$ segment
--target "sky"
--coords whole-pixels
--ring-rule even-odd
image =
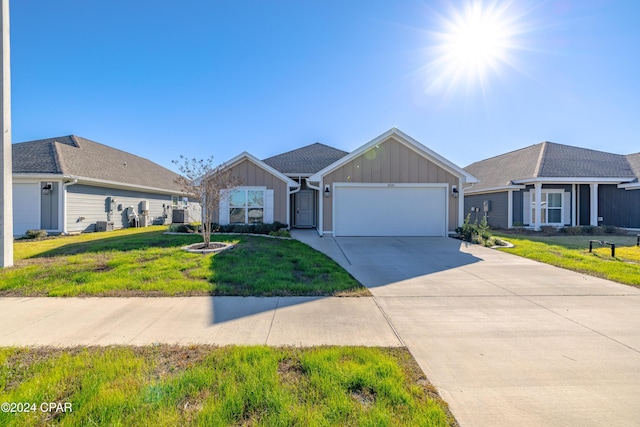
[[[222,0],[12,0],[10,4],[11,28],[12,132],[13,143],[73,134],[144,157],[173,170],[180,155],[202,159],[213,156],[216,165],[246,151],[261,159],[317,142],[351,152],[394,126],[459,166],[545,141],[625,154],[640,150],[640,2],[619,0],[465,1],[412,0],[381,1],[375,0]]]

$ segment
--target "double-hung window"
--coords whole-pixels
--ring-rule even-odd
[[[541,200],[540,213],[541,217],[540,224],[561,225],[564,223],[563,216],[563,190],[544,190],[543,188],[541,195]],[[535,191],[531,191],[531,222],[536,223],[536,195]]]
[[[265,196],[265,190],[261,189],[244,189],[240,188],[231,191],[229,195],[229,222],[233,224],[249,224],[264,223]]]
[[[172,206],[174,209],[183,208],[187,208],[188,206],[188,198],[186,197],[182,197],[174,195],[172,197]]]

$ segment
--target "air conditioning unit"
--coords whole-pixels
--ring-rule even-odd
[[[96,224],[96,231],[99,232],[113,231],[114,229],[114,222],[108,221],[97,221]]]
[[[185,223],[186,217],[187,219],[186,210],[184,209],[173,209],[172,212],[172,223]]]

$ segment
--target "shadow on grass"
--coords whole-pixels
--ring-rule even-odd
[[[141,250],[155,247],[162,248],[168,248],[179,247],[203,240],[201,236],[196,234],[174,235],[165,235],[163,230],[154,232],[143,233],[132,235],[126,235],[106,236],[103,238],[80,242],[70,243],[26,257],[29,258],[38,258],[71,255],[86,253],[94,253],[115,251],[128,252],[126,251]],[[220,236],[219,240],[231,240],[228,236],[224,238]]]

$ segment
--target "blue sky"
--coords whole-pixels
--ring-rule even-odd
[[[443,53],[442,38],[450,31],[445,22],[465,13],[470,1],[326,1],[102,0],[12,0],[11,9],[13,142],[74,134],[139,155],[173,169],[171,161],[182,155],[203,158],[213,155],[217,164],[246,150],[261,159],[316,142],[351,151],[394,126],[460,166],[546,140],[624,154],[640,152],[640,2],[596,0],[500,1],[473,2],[487,9],[502,10],[511,30],[501,60],[480,79],[455,79],[434,65]]]

